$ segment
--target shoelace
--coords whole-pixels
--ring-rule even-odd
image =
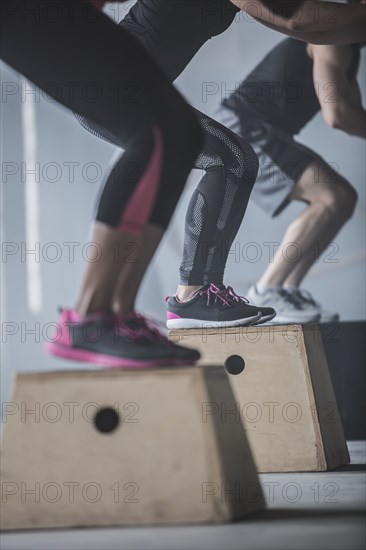
[[[303,302],[307,303],[313,306],[319,307],[319,305],[315,300],[309,291],[300,289],[299,289],[294,292],[294,293],[299,300]]]
[[[227,289],[230,295],[234,301],[241,303],[249,304],[249,301],[246,297],[239,295],[236,294],[232,287],[228,286]]]
[[[285,289],[280,289],[279,288],[278,293],[283,299],[286,302],[297,307],[301,307],[301,303],[302,301],[295,293],[291,293],[289,292]]]
[[[119,332],[133,339],[139,340],[140,339],[146,339],[152,342],[161,344],[167,347],[172,347],[173,345],[164,334],[161,333],[159,329],[159,323],[150,319],[145,318],[143,315],[142,315],[135,312],[123,317],[116,315],[116,325]]]
[[[243,303],[247,304],[250,302],[244,297],[240,296],[236,294],[232,287],[224,287],[220,288],[213,284],[210,285],[210,286],[198,292],[199,295],[207,294],[207,305],[210,305],[211,298],[214,298],[216,304],[219,299],[225,306],[232,307],[233,303]]]

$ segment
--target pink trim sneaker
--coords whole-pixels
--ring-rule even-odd
[[[62,310],[60,318],[52,342],[46,344],[45,348],[48,353],[55,356],[71,360],[91,363],[108,367],[131,368],[141,368],[188,365],[194,364],[201,356],[198,351],[173,344],[159,332],[152,322],[147,321],[143,316],[133,313],[123,318],[109,312],[102,312],[91,315],[83,316],[72,310]]]

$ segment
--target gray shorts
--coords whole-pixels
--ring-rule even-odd
[[[239,116],[231,110],[220,106],[213,116],[217,120],[232,131],[250,142],[259,159],[259,170],[257,179],[250,198],[267,213],[273,217],[279,214],[291,201],[289,197],[296,183],[310,164],[322,159],[315,152],[294,140],[293,136],[259,119],[252,118],[251,122]]]

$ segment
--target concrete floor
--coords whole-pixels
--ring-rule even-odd
[[[349,448],[352,462],[349,466],[330,472],[323,473],[289,474],[264,474],[260,476],[264,489],[268,506],[266,511],[248,520],[233,524],[209,526],[181,527],[91,529],[16,533],[1,535],[1,550],[65,550],[99,549],[142,550],[148,549],[195,550],[237,549],[246,550],[351,550],[364,549],[366,540],[365,518],[364,514],[366,499],[366,452],[365,442],[349,442]]]

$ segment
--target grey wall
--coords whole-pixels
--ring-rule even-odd
[[[326,307],[339,310],[343,319],[365,319],[365,302],[364,298],[365,280],[365,142],[359,138],[350,137],[339,131],[327,127],[319,114],[304,130],[298,137],[299,141],[312,148],[320,154],[329,162],[335,163],[339,170],[357,189],[359,196],[358,206],[355,215],[336,238],[334,246],[312,269],[304,284]],[[179,86],[189,100],[198,108],[210,114],[214,111],[216,105],[225,90],[231,90],[243,77],[266,53],[273,46],[282,39],[281,35],[270,30],[255,22],[249,23],[245,14],[240,14],[238,19],[226,33],[207,44],[191,64],[179,80]],[[275,220],[269,219],[255,204],[251,204],[236,240],[238,249],[242,252],[241,262],[237,263],[236,255],[232,255],[227,270],[227,279],[242,291],[259,276],[269,259],[268,247],[262,245],[266,242],[279,242],[287,225],[303,207],[298,204],[291,206]],[[215,82],[222,91],[204,101],[206,95],[201,93],[207,82]],[[365,98],[365,52],[363,49],[359,79],[363,95]],[[262,249],[262,260],[252,262],[258,247],[247,247],[248,243],[257,243]]]
[[[3,398],[8,398],[11,379],[14,372],[57,368],[74,368],[74,365],[52,359],[43,353],[43,340],[48,324],[57,320],[56,306],[73,306],[86,262],[82,249],[88,239],[88,233],[95,201],[115,151],[113,147],[94,138],[81,128],[70,113],[47,99],[28,94],[25,101],[34,103],[37,128],[37,159],[41,178],[37,184],[39,195],[40,256],[38,265],[41,276],[42,308],[32,313],[27,305],[27,264],[20,251],[26,237],[24,192],[25,188],[21,175],[21,164],[24,160],[21,129],[21,114],[22,96],[20,91],[2,98],[2,161],[8,170],[11,162],[19,171],[14,175],[2,175],[2,246],[19,247],[19,251],[2,259],[2,376]],[[337,163],[340,171],[355,187],[359,194],[359,203],[354,217],[337,237],[335,255],[321,258],[306,279],[306,286],[326,307],[340,311],[343,319],[365,319],[365,147],[363,141],[329,129],[319,116],[298,136],[302,142],[318,151],[326,160]],[[246,22],[241,15],[225,34],[207,43],[177,82],[178,87],[195,107],[211,114],[220,99],[219,93],[205,101],[202,90],[206,83],[214,82],[230,91],[281,37],[257,23]],[[231,255],[225,280],[241,293],[258,277],[268,261],[268,250],[263,243],[279,242],[287,225],[301,209],[300,205],[292,205],[277,220],[271,220],[252,203],[236,240],[236,249],[243,253],[240,258]],[[175,290],[182,245],[185,209],[190,196],[200,177],[199,172],[193,172],[165,239],[149,270],[139,297],[140,310],[164,320],[164,296]],[[3,92],[5,83],[24,85],[24,80],[3,64],[2,68]],[[365,94],[365,53],[362,51],[361,87]],[[262,249],[262,259],[252,262],[255,251]],[[74,179],[70,178],[70,162],[76,162]],[[71,262],[70,242],[75,243],[75,258]],[[56,252],[62,256],[56,261],[51,261]],[[112,16],[110,5],[107,9]]]

